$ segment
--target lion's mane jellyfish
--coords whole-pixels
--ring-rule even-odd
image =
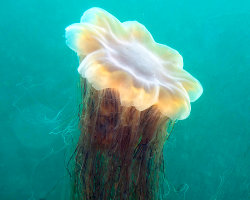
[[[190,103],[198,99],[203,91],[201,84],[187,72],[183,68],[183,60],[181,55],[175,50],[169,47],[155,42],[148,30],[141,24],[135,21],[121,22],[109,13],[99,8],[91,8],[84,13],[80,22],[73,24],[66,28],[66,42],[69,47],[76,52],[80,60],[78,71],[80,75],[82,94],[79,123],[81,132],[74,156],[72,199],[160,199],[159,187],[162,179],[164,170],[163,161],[163,146],[169,135],[171,127],[175,121],[187,118],[190,113]]]

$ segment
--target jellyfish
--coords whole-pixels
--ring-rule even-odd
[[[78,54],[79,64],[78,71],[80,75],[81,99],[79,115],[79,124],[80,134],[74,155],[74,163],[72,169],[72,184],[71,199],[101,199],[105,200],[114,199],[160,199],[160,186],[164,177],[164,170],[163,147],[170,134],[175,120],[182,120],[188,117],[191,109],[190,102],[194,102],[201,96],[203,89],[199,81],[183,69],[183,60],[181,55],[175,50],[167,46],[155,42],[151,34],[143,25],[136,21],[121,22],[108,12],[100,8],[91,8],[84,13],[79,23],[74,23],[66,28],[66,44]]]

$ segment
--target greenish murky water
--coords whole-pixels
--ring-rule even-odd
[[[180,52],[184,60],[184,68],[201,82],[205,91],[198,101],[192,104],[192,110],[189,118],[177,123],[171,136],[165,147],[165,154],[168,179],[166,200],[246,200],[250,198],[250,127],[250,89],[250,4],[247,0],[237,1],[201,1],[133,0],[102,0],[97,1],[91,0],[80,1],[52,0],[37,1],[25,0],[19,1],[9,0],[1,3],[0,14],[0,49],[1,65],[0,72],[1,76],[0,115],[0,200],[55,200],[68,199],[67,173],[65,169],[68,149],[72,139],[72,135],[77,135],[77,99],[79,95],[77,66],[78,66],[76,55],[65,45],[64,30],[70,24],[79,21],[82,14],[86,9],[95,6],[103,8],[111,13],[121,21],[136,20],[145,25],[152,34],[157,42],[166,44]]]

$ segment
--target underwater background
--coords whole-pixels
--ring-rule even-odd
[[[191,114],[188,119],[177,122],[164,150],[168,182],[166,200],[245,200],[250,199],[250,57],[250,2],[246,0],[231,1],[221,0],[200,1],[196,0],[185,1],[153,0],[84,0],[45,0],[41,1],[23,0],[10,0],[1,2],[0,13],[0,50],[1,66],[0,70],[1,80],[0,87],[1,91],[0,100],[0,200],[55,200],[68,199],[69,187],[68,176],[66,168],[72,141],[78,135],[77,124],[79,89],[78,60],[74,52],[69,49],[65,43],[64,31],[67,26],[80,20],[82,13],[90,7],[100,7],[106,10],[122,21],[136,20],[145,25],[151,33],[156,41],[167,45],[179,51],[184,60],[184,68],[200,81],[203,86],[204,92],[200,99],[191,105],[192,109]]]

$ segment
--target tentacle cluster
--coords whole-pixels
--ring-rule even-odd
[[[73,180],[72,199],[76,200],[83,199],[109,200],[110,199],[139,199],[137,200],[153,199],[158,200],[163,193],[164,188],[160,188],[165,179],[163,155],[163,146],[170,133],[173,123],[168,117],[162,115],[155,105],[143,111],[139,111],[133,107],[122,106],[119,99],[119,92],[113,89],[107,89],[100,91],[96,90],[83,78],[82,83],[83,99],[81,107],[80,122],[81,135],[75,153],[75,164],[73,170]]]

